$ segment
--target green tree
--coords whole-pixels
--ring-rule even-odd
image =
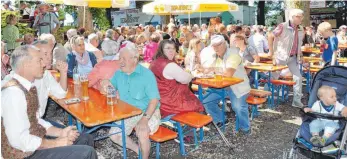
[[[98,28],[102,30],[106,30],[110,28],[110,23],[108,19],[107,18],[106,13],[106,9],[96,8],[89,8],[90,11],[93,16],[93,20],[98,27]]]
[[[265,4],[264,12],[265,16],[265,23],[267,26],[271,26],[275,24],[277,24],[277,17],[279,16],[284,17],[284,13],[283,8],[284,4],[283,1],[266,1]]]
[[[310,1],[298,0],[287,0],[285,1],[286,7],[286,9],[293,9],[295,8],[300,9],[304,11],[304,18],[302,24],[304,26],[309,26],[310,24]],[[286,17],[288,17],[287,15]]]

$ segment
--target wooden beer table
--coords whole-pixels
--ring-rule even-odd
[[[254,70],[255,71],[254,78],[255,85],[255,89],[258,89],[259,84],[258,73],[260,71],[264,72],[268,72],[268,77],[267,84],[268,82],[268,87],[272,93],[270,103],[269,103],[271,108],[273,108],[274,104],[274,89],[270,89],[272,88],[271,83],[271,76],[272,72],[279,71],[283,70],[284,69],[288,68],[288,66],[277,66],[279,65],[273,66],[272,64],[256,63],[258,64],[248,65],[250,66],[245,66],[245,68]]]
[[[85,133],[90,133],[102,127],[117,127],[121,129],[121,132],[117,132],[109,135],[97,138],[94,140],[98,140],[106,138],[111,135],[122,133],[123,154],[123,158],[126,159],[126,143],[125,136],[126,138],[125,130],[125,126],[124,119],[138,115],[139,115],[143,112],[141,110],[135,107],[120,100],[115,105],[111,106],[107,105],[107,100],[106,96],[102,94],[97,90],[93,88],[88,88],[89,99],[85,101],[81,100],[81,102],[74,104],[66,105],[64,101],[67,99],[74,97],[74,86],[73,81],[70,77],[68,80],[68,91],[67,95],[65,99],[58,99],[52,98],[55,102],[59,104],[63,109],[76,118],[76,123],[78,131],[82,133],[83,125],[91,128]],[[58,79],[59,77],[59,73],[55,73],[51,73]],[[72,125],[72,119],[69,115],[69,125]],[[120,124],[115,123],[115,121],[120,121]]]
[[[321,49],[311,48],[303,48],[301,49],[302,53],[311,54],[318,54],[319,55],[323,53],[319,50]]]
[[[225,106],[226,90],[223,88],[229,87],[233,85],[238,84],[244,81],[243,79],[231,77],[222,77],[221,79],[211,78],[201,78],[193,80],[192,83],[198,85],[198,91],[199,99],[204,105],[203,100],[209,96],[210,94],[215,93],[221,96],[222,104],[222,113],[223,111],[222,119],[223,119],[222,123],[223,127],[222,125],[223,132],[225,129]],[[208,87],[205,94],[203,94],[203,87]]]
[[[338,47],[340,49],[347,49],[347,44],[339,44]]]

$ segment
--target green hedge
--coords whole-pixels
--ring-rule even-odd
[[[1,28],[3,28],[7,26],[6,19],[6,18],[8,15],[13,14],[17,16],[19,20],[20,18],[21,17],[19,12],[17,11],[1,11],[1,17],[2,19],[1,24]],[[34,34],[35,30],[26,26],[29,24],[25,23],[21,23],[19,22],[15,25],[18,27],[20,35],[21,36],[25,35],[26,33],[30,33]]]

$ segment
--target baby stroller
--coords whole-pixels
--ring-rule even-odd
[[[337,116],[315,113],[304,113],[303,109],[301,110],[302,118],[302,124],[293,141],[293,146],[289,154],[289,158],[296,158],[298,153],[299,153],[309,158],[321,159],[336,158],[338,159],[343,158],[347,158],[347,151],[346,142],[347,138],[346,119],[341,116]],[[318,89],[323,85],[327,85],[335,89],[338,101],[342,104],[346,106],[347,104],[347,67],[339,66],[327,66],[319,71],[315,76],[311,84],[311,88],[309,98],[308,106],[310,107],[318,100],[317,93]],[[320,118],[332,120],[339,120],[340,128],[326,141],[326,145],[324,146],[313,145],[310,141],[311,136],[309,129],[309,123],[316,118]]]

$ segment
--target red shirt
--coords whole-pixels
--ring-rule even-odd
[[[100,90],[101,87],[100,82],[105,79],[111,79],[117,70],[119,70],[120,67],[119,60],[104,60],[96,64],[88,76],[89,83],[89,87],[93,87],[94,88]]]

